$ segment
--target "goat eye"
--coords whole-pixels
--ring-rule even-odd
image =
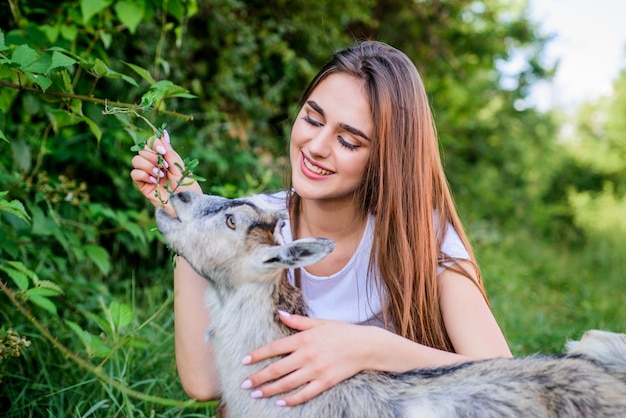
[[[226,220],[226,224],[230,229],[234,230],[236,229],[236,225],[235,218],[233,215],[227,215]]]

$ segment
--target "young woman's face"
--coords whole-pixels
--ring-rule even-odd
[[[370,105],[361,81],[342,73],[335,73],[324,79],[313,91],[306,101],[292,127],[290,147],[290,156],[292,168],[292,183],[297,193],[304,199],[340,199],[346,197],[357,188],[362,181],[367,161],[370,154],[370,144],[374,131]]]

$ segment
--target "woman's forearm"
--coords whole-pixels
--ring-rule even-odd
[[[363,350],[362,354],[365,359],[366,369],[395,372],[403,372],[418,368],[434,367],[494,357],[510,357],[510,352],[506,349],[485,352],[484,355],[476,355],[448,352],[419,344],[378,327],[369,327],[367,344],[362,344]]]
[[[208,285],[205,279],[197,274],[182,257],[177,257],[174,273],[174,286],[175,296],[174,307],[175,345],[176,365],[181,383],[185,391],[190,397],[200,400],[216,399],[220,394],[218,373],[215,367],[211,345],[205,337],[210,321],[210,317],[204,302],[205,295]]]
[[[467,356],[440,350],[419,344],[378,327],[369,327],[368,337],[368,345],[361,345],[364,349],[363,354],[365,358],[366,369],[382,371],[397,372],[405,372],[413,369],[439,366],[473,360],[473,359]]]

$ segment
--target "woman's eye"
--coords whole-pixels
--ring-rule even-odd
[[[323,126],[323,124],[321,122],[314,119],[307,115],[306,115],[302,117],[303,120],[312,125],[318,127]]]
[[[236,225],[235,218],[233,215],[227,215],[226,220],[226,224],[230,229],[234,230],[236,229]]]
[[[360,146],[347,141],[340,135],[337,137],[340,144],[344,147],[352,151],[358,149]]]

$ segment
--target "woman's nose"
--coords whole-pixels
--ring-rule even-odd
[[[332,148],[331,140],[333,135],[328,126],[323,127],[325,128],[319,129],[316,133],[316,135],[311,138],[309,142],[308,149],[311,155],[320,157],[325,158],[329,156]]]

